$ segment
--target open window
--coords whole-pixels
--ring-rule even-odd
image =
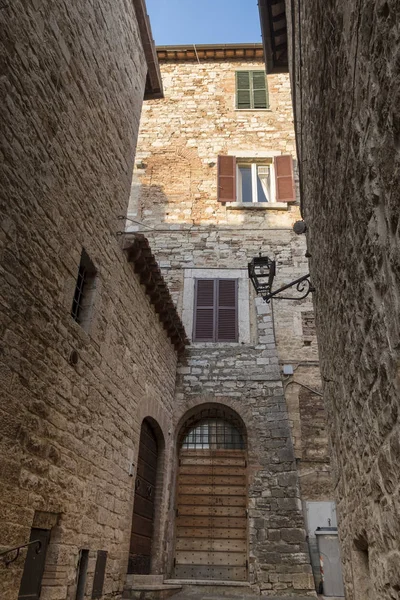
[[[237,201],[241,203],[273,203],[275,198],[275,187],[273,183],[274,166],[272,160],[269,163],[265,162],[258,163],[254,162],[241,162],[237,163]]]
[[[282,155],[271,158],[257,159],[223,156],[218,156],[218,201],[223,202],[233,202],[248,206],[256,204],[269,205],[294,202],[296,198],[292,155]]]

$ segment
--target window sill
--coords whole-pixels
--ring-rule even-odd
[[[236,202],[234,203],[226,203],[226,208],[233,210],[288,210],[288,203],[267,203],[263,202],[255,203],[242,203]]]
[[[271,108],[261,109],[255,109],[249,108],[243,109],[235,108],[234,111],[237,112],[252,112],[250,113],[257,112],[272,112],[272,110]]]
[[[224,347],[230,347],[234,346],[238,347],[244,345],[245,342],[238,341],[234,342],[227,342],[229,341],[221,342],[213,342],[197,341],[191,340],[191,346],[193,347],[200,348],[219,347],[223,348]]]

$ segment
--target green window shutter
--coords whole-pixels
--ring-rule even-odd
[[[264,71],[236,71],[236,109],[265,109],[269,107],[267,84],[266,75]]]
[[[236,71],[236,108],[241,109],[247,109],[251,108],[251,88],[250,71]]]
[[[256,109],[264,109],[268,108],[268,100],[267,85],[266,76],[264,71],[252,71],[251,74],[252,102],[253,106],[252,107]]]

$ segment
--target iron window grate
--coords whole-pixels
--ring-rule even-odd
[[[82,249],[81,257],[75,287],[71,310],[71,316],[85,331],[89,331],[91,320],[97,282],[97,273],[95,268],[86,251]]]
[[[245,445],[241,433],[230,423],[221,419],[205,419],[199,422],[193,427],[189,431],[184,438],[182,445],[182,449],[192,449],[196,450],[201,449],[232,449],[244,449]]]

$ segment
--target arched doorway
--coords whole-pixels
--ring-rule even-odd
[[[209,579],[243,581],[247,580],[247,485],[245,435],[239,418],[224,409],[211,408],[204,410],[193,416],[184,424],[179,437],[179,464],[177,485],[176,542],[174,566],[175,577],[181,579]]]
[[[140,438],[137,471],[135,483],[135,493],[130,546],[128,568],[128,574],[150,574],[154,523],[154,514],[155,492],[157,473],[158,454],[159,450],[156,436],[152,427],[148,421],[144,420],[142,424]]]

